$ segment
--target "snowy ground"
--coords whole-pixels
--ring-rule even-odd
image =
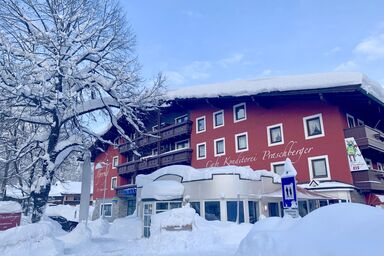
[[[89,223],[88,228],[84,224],[80,224],[76,229],[69,233],[62,231],[56,223],[49,220],[45,220],[37,224],[31,224],[0,232],[0,254],[5,256],[16,255],[90,255],[94,256],[103,255],[167,255],[171,256],[182,255],[195,255],[204,256],[227,255],[246,256],[251,255],[276,256],[325,255],[329,256],[344,255],[352,256],[363,255],[377,256],[383,255],[384,245],[381,241],[384,227],[384,210],[357,204],[340,204],[323,207],[300,219],[282,218],[269,218],[261,220],[254,225],[246,224],[239,225],[228,222],[208,222],[196,215],[191,215],[190,210],[179,210],[160,214],[154,218],[151,233],[151,239],[141,238],[141,223],[138,218],[130,217],[117,220],[111,224],[100,220]],[[192,231],[166,231],[162,228],[174,224],[184,225],[192,222]]]

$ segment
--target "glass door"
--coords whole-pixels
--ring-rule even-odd
[[[150,232],[151,220],[151,216],[153,212],[153,207],[152,203],[143,203],[144,210],[143,219],[144,226],[143,227],[143,233],[146,238],[150,237]]]

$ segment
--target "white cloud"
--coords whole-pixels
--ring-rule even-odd
[[[190,64],[182,68],[182,72],[181,72],[184,76],[193,80],[204,79],[209,78],[211,75],[209,71],[210,70],[212,66],[211,62],[207,61],[195,61]]]
[[[221,59],[217,61],[218,64],[225,68],[229,66],[230,65],[241,63],[244,57],[244,54],[240,53],[236,53],[231,56],[230,57]]]
[[[342,49],[338,46],[335,47],[326,52],[325,51],[325,55],[332,55],[340,51]]]
[[[186,79],[183,75],[178,72],[174,71],[166,71],[165,73],[166,79],[168,84],[177,86],[185,83]]]
[[[354,50],[356,54],[357,53],[363,55],[369,60],[373,60],[377,59],[384,58],[384,33],[382,33],[374,36],[368,37],[370,38],[365,39],[356,46]]]
[[[356,71],[360,68],[358,64],[353,60],[349,60],[349,61],[344,62],[339,65],[333,69],[336,71]]]
[[[272,71],[271,69],[266,69],[262,71],[261,75],[263,76],[267,76],[271,75]]]

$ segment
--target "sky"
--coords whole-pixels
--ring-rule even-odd
[[[137,53],[142,66],[142,73],[145,78],[150,79],[160,72],[166,75],[168,89],[175,89],[198,84],[216,83],[239,79],[340,71],[360,71],[384,85],[384,1],[380,0],[363,1],[357,0],[323,0],[319,1],[305,0],[188,0],[119,0],[124,12],[137,38]]]

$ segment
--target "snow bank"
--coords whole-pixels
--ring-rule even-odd
[[[27,256],[56,255],[60,255],[64,254],[64,248],[63,243],[53,237],[53,232],[55,228],[48,222],[42,222],[13,228],[0,232],[0,247],[1,255],[23,255]]]
[[[18,202],[12,201],[0,201],[0,213],[20,213],[22,212],[22,208],[20,204]]]
[[[91,231],[92,237],[101,236],[107,234],[109,230],[110,226],[109,222],[105,219],[101,218],[99,218],[91,222],[90,220],[88,223],[88,227]]]
[[[80,205],[73,206],[71,205],[55,205],[53,206],[47,206],[45,210],[45,215],[50,216],[61,216],[67,219],[68,220],[77,222],[79,221]],[[94,208],[93,206],[89,206],[89,214],[88,219],[90,220],[92,217],[93,212]]]
[[[182,198],[184,193],[184,186],[180,183],[176,181],[170,180],[159,180],[144,185],[141,194],[141,198],[144,199],[153,198],[157,200],[170,200],[175,199]]]
[[[384,243],[382,243],[382,230],[384,226],[384,210],[360,204],[344,203],[320,208],[312,212],[303,218],[298,219],[284,218],[268,218],[257,222],[247,236],[241,243],[236,256],[260,255],[267,256],[304,256],[308,255],[317,256],[327,255],[328,256],[337,256],[342,255],[355,256],[366,255],[375,256],[383,255],[384,249]]]
[[[127,216],[127,217],[115,219],[110,225],[108,237],[113,237],[127,241],[128,240],[132,240],[141,238],[142,230],[142,221],[139,217],[133,216]]]
[[[75,248],[86,247],[83,245],[85,245],[90,242],[92,234],[90,229],[86,226],[84,222],[81,222],[70,232],[60,238],[61,240],[65,242],[65,247],[68,248],[72,248],[72,250]]]

